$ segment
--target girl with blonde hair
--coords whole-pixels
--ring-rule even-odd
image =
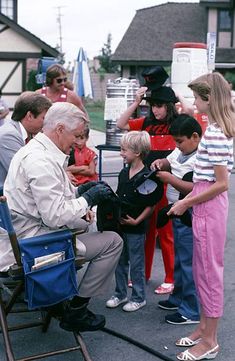
[[[193,178],[194,186],[192,192],[183,199],[175,203],[168,214],[182,215],[188,208],[193,207],[193,275],[201,307],[201,316],[200,323],[197,327],[188,337],[184,337],[176,342],[176,346],[194,346],[190,348],[176,356],[180,360],[193,360],[212,359],[216,357],[219,351],[219,346],[217,340],[217,334],[218,322],[223,313],[223,281],[224,259],[224,249],[226,237],[226,229],[228,210],[228,197],[227,192],[229,184],[229,178],[233,165],[233,138],[235,134],[235,115],[231,100],[229,85],[222,75],[216,72],[198,77],[189,84],[189,88],[193,91],[195,99],[194,103],[200,113],[208,114],[209,123],[200,143],[197,152]]]

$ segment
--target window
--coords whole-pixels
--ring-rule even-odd
[[[219,16],[218,26],[218,30],[221,31],[231,31],[232,29],[232,16],[231,11],[227,10],[219,10],[218,16]]]
[[[136,75],[136,66],[130,66],[130,75],[131,77],[135,77]]]
[[[13,2],[15,1],[11,0],[0,0],[0,7],[1,13],[7,16],[11,19],[13,20],[14,11],[13,10],[14,6]]]

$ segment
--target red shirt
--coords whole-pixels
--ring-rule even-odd
[[[142,118],[130,119],[128,123],[131,130],[144,130],[148,132],[150,136],[151,142],[151,151],[147,157],[146,162],[149,166],[155,159],[164,158],[174,150],[176,146],[175,142],[173,138],[169,133],[169,124],[163,121],[153,120],[147,117],[140,117]]]
[[[52,102],[66,102],[67,100],[68,89],[64,87],[62,92],[55,101]],[[47,96],[47,87],[44,86],[41,90],[41,94],[45,96]]]
[[[91,149],[86,146],[85,146],[81,149],[75,146],[74,151],[74,155],[75,163],[73,163],[77,166],[81,166],[85,165],[88,166],[94,159],[95,163],[97,159],[97,154]],[[96,172],[94,175],[90,176],[81,175],[79,174],[73,176],[75,176],[77,180],[77,184],[83,184],[92,181],[96,181],[98,180],[98,176]]]

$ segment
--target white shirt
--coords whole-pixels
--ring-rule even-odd
[[[175,176],[180,179],[182,179],[185,174],[189,172],[193,171],[196,158],[196,151],[188,155],[182,155],[182,153],[178,148],[174,148],[176,149],[166,157],[169,162],[171,167],[171,173]],[[177,201],[179,198],[179,191],[178,191],[173,187],[169,184],[167,186],[167,191],[166,195],[169,203],[173,203]]]
[[[221,128],[213,124],[209,124],[199,144],[197,153],[196,158],[193,180],[194,182],[207,181],[215,181],[216,179],[214,170],[214,166],[219,165],[227,167],[228,173],[230,176],[233,166],[233,138],[226,137]]]
[[[26,142],[26,140],[28,136],[26,129],[24,127],[20,121],[19,124],[20,128],[22,135],[22,137],[25,144]]]
[[[4,190],[12,216],[13,225],[19,238],[29,237],[37,235],[66,226],[69,228],[79,228],[81,225],[81,218],[87,213],[88,207],[86,200],[82,197],[76,198],[76,188],[71,183],[65,171],[67,164],[67,157],[44,133],[38,133],[27,145],[23,147],[16,153],[11,162],[6,180],[4,184]],[[3,238],[0,231],[0,249],[2,249],[2,244]],[[0,253],[0,271],[1,269],[1,263],[2,253]],[[7,252],[4,245],[5,255]],[[7,263],[5,259],[3,263]]]

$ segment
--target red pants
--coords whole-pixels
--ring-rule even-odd
[[[170,221],[163,227],[156,229],[156,221],[158,212],[161,208],[165,207],[168,203],[166,196],[166,187],[165,187],[163,196],[160,202],[156,206],[152,215],[149,222],[149,227],[146,235],[145,252],[145,272],[146,282],[150,279],[153,261],[156,244],[156,238],[158,234],[160,243],[165,271],[165,278],[164,282],[169,283],[174,283],[174,239],[173,235],[172,222]]]

